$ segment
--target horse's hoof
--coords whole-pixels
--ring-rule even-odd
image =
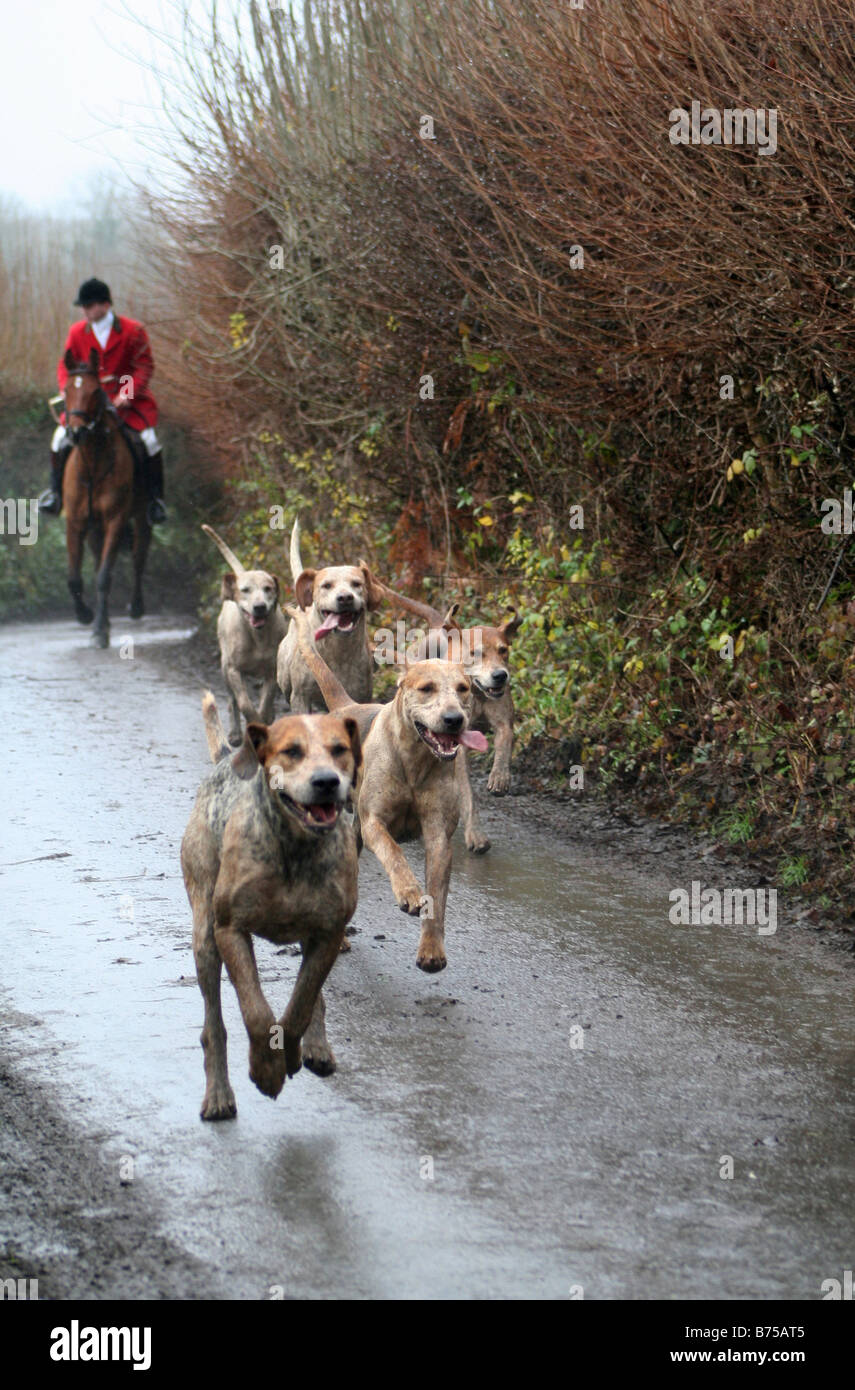
[[[92,635],[92,641],[95,646],[101,649],[109,647],[109,633],[103,630],[96,630]]]
[[[76,617],[78,622],[82,625],[88,625],[93,621],[94,613],[90,608],[85,605],[81,605],[76,611]]]
[[[144,603],[142,599],[131,601],[128,606],[128,612],[130,617],[134,619],[140,619],[145,613]]]

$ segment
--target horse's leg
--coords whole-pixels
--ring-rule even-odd
[[[68,586],[74,606],[76,618],[82,624],[89,624],[93,618],[93,611],[83,602],[82,563],[86,530],[86,523],[74,519],[67,511],[66,518],[66,531],[68,562]]]
[[[85,501],[80,473],[80,453],[75,445],[66,461],[63,480],[62,501],[66,518],[66,537],[68,564],[67,569],[67,580],[77,619],[82,624],[91,623],[93,616],[92,610],[83,602],[82,562],[88,523],[84,509]]]
[[[109,625],[108,602],[112,573],[126,517],[123,511],[110,517],[104,524],[104,542],[96,579],[96,592],[97,596],[93,640],[98,647],[105,648],[109,643]]]
[[[142,581],[152,533],[152,528],[146,517],[146,509],[144,505],[136,511],[134,518],[133,558],[134,580],[133,592],[128,610],[131,617],[137,619],[142,617],[145,611],[142,587]]]
[[[97,572],[103,550],[104,534],[103,526],[99,518],[95,518],[88,528],[87,537],[92,554],[95,572]]]

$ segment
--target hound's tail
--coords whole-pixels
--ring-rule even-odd
[[[300,547],[300,539],[301,535],[299,517],[296,517],[292,528],[290,543],[290,564],[293,580],[295,585],[304,568],[302,561]]]
[[[211,761],[216,764],[230,754],[231,750],[227,741],[224,729],[220,719],[215,698],[211,691],[205,691],[202,700],[202,708],[206,737]]]
[[[246,572],[244,568],[233,552],[211,527],[206,524],[202,524],[201,528],[214,542],[236,575],[240,575]]]
[[[331,711],[356,703],[310,642],[310,626],[307,615],[303,610],[286,606],[285,611],[295,624],[300,652],[320,689],[327,707]]]

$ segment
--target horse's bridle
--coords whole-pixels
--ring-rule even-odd
[[[91,435],[103,420],[105,409],[108,399],[107,394],[99,378],[99,389],[97,398],[98,408],[94,417],[90,420],[86,411],[66,409],[66,415],[69,422],[68,431],[73,442],[77,444],[84,433]],[[95,374],[91,367],[86,366],[77,370],[69,375]],[[86,423],[75,426],[70,425],[72,416],[80,416]]]

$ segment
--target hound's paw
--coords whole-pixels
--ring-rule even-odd
[[[286,1039],[284,1053],[286,1070],[289,1077],[293,1077],[302,1067],[304,1058],[300,1040],[290,1040]]]
[[[272,1098],[276,1098],[284,1086],[286,1077],[286,1055],[284,1049],[271,1047],[271,1038],[266,1034],[258,1039],[250,1039],[250,1065],[249,1072],[250,1078],[262,1093]]]
[[[323,1077],[333,1074],[337,1066],[335,1057],[327,1042],[311,1043],[303,1038],[302,1055],[303,1064],[316,1075]]]
[[[424,893],[411,875],[409,878],[392,877],[392,891],[395,896],[395,901],[403,912],[409,912],[411,917],[417,917],[421,910],[417,903],[423,901]]]
[[[493,768],[488,778],[487,787],[488,792],[494,795],[503,795],[507,794],[510,784],[510,773]]]
[[[423,900],[424,895],[418,883],[414,878],[393,878],[391,885],[398,906],[403,912],[416,916],[420,916],[420,905]]]
[[[489,850],[491,843],[488,837],[479,831],[466,831],[464,835],[466,846],[470,853],[477,854],[484,854]]]
[[[229,1119],[236,1117],[236,1105],[234,1095],[229,1084],[210,1086],[206,1091],[200,1113],[202,1120],[213,1121]]]
[[[443,944],[435,938],[423,936],[420,940],[417,958],[417,966],[427,973],[436,973],[447,967],[447,960]]]

